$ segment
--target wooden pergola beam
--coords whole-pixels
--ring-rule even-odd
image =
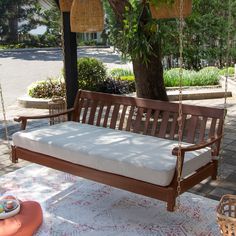
[[[77,46],[76,33],[71,32],[70,27],[70,13],[68,12],[62,12],[62,24],[63,30],[62,35],[62,42],[63,54],[64,68],[65,78],[66,88],[66,92],[67,108],[69,108],[73,107],[74,103],[74,102],[78,88],[78,81],[77,76],[78,78],[77,65]],[[55,1],[59,8],[59,0],[55,0]]]

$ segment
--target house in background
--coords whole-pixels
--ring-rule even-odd
[[[103,42],[103,40],[101,36],[102,34],[102,32],[95,32],[93,33],[79,33],[78,36],[78,43],[82,43],[84,42],[86,44],[95,43],[95,42],[99,44]],[[39,0],[39,2],[43,8],[48,9],[50,9],[52,6],[52,0]],[[46,29],[42,27],[37,28],[39,29],[32,31],[35,32],[41,33],[41,32]]]

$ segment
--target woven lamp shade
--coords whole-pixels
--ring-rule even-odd
[[[103,30],[104,28],[104,13],[102,4],[101,0],[74,0],[72,4],[70,17],[71,27],[71,32],[98,32]]]
[[[156,5],[150,4],[150,8],[151,12],[153,18],[158,19],[178,18],[179,18],[180,14],[180,0],[174,0],[176,1],[172,4],[171,5],[166,3],[158,3],[158,5]],[[192,11],[192,0],[183,0],[183,17],[186,17],[190,15]]]
[[[73,0],[59,0],[59,2],[60,8],[62,12],[70,12]]]

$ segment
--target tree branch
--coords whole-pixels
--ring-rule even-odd
[[[107,1],[111,4],[110,5],[114,12],[118,20],[121,21],[123,20],[123,14],[125,10],[125,6],[129,4],[128,0],[109,0]]]

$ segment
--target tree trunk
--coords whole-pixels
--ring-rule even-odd
[[[18,41],[18,8],[17,3],[12,1],[12,2],[9,6],[10,17],[9,18],[9,27],[8,42],[13,43],[17,43]]]
[[[137,97],[153,99],[160,100],[168,101],[168,99],[166,91],[164,84],[163,73],[163,69],[160,56],[158,55],[151,55],[147,64],[144,64],[142,59],[138,59],[132,60],[133,64],[133,68],[135,77],[136,87]]]
[[[153,43],[152,47],[154,54],[149,55],[147,63],[145,65],[143,58],[136,58],[132,59],[136,85],[137,97],[146,98],[152,99],[163,100],[167,101],[168,99],[165,88],[164,84],[163,75],[163,69],[161,61],[161,56],[159,40],[157,42]],[[122,23],[123,19],[123,15],[125,10],[125,6],[130,5],[129,1],[125,0],[108,0],[116,16],[118,22]],[[146,25],[147,21],[147,12],[144,10],[140,19],[140,25]],[[148,34],[147,32],[147,37],[149,37]]]

